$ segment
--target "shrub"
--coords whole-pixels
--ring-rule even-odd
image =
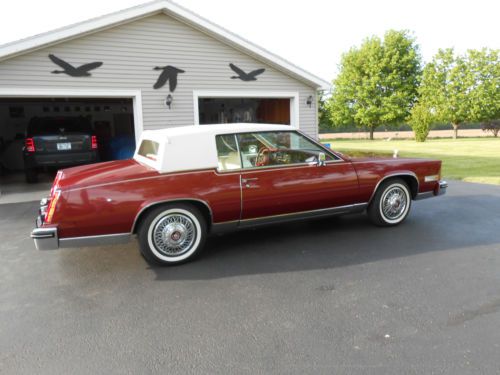
[[[420,103],[419,103],[411,110],[411,116],[409,120],[410,125],[414,131],[415,137],[416,142],[423,142],[427,139],[432,121],[432,116],[430,112],[426,106]]]
[[[496,119],[498,120],[493,120],[483,123],[481,127],[484,132],[492,132],[493,136],[496,137],[497,137],[499,132],[500,132],[500,119]]]

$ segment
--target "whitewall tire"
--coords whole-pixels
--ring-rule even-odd
[[[207,233],[207,225],[203,216],[197,208],[188,204],[182,204],[180,203],[163,205],[149,211],[141,222],[138,232],[138,236],[141,252],[149,262],[161,265],[168,265],[179,264],[193,259],[199,254],[204,245]]]
[[[403,222],[409,214],[411,206],[412,198],[408,184],[403,180],[399,178],[392,178],[382,182],[378,188],[368,208],[368,216],[373,223],[380,226],[392,226],[397,225]]]

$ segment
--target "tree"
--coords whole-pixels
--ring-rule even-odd
[[[471,120],[485,122],[498,125],[498,121],[494,120],[500,120],[500,69],[499,50],[493,50],[483,49],[479,51],[475,50],[469,50],[467,56],[469,69],[474,80],[474,84],[473,88],[470,92]]]
[[[426,103],[438,121],[451,123],[454,131],[454,138],[457,138],[459,126],[465,122],[486,120],[498,118],[500,101],[499,92],[499,74],[498,51],[489,51],[485,49],[480,51],[470,50],[463,56],[455,56],[453,49],[439,50],[430,63],[425,66],[419,93],[422,101]]]
[[[354,123],[359,128],[368,128],[372,140],[374,130],[381,125],[385,124],[389,125],[402,122],[407,118],[417,96],[417,88],[421,71],[421,59],[418,48],[413,37],[406,31],[400,31],[390,30],[385,34],[383,42],[377,37],[367,38],[359,48],[354,47],[342,56],[339,76],[333,81],[333,90],[328,107],[333,124],[339,126]]]
[[[332,122],[327,107],[327,102],[323,92],[318,92],[317,96],[318,104],[318,118],[319,130],[322,131],[326,131],[332,128]]]

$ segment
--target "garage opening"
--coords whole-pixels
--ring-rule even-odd
[[[291,107],[289,98],[252,98],[199,98],[198,103],[199,125],[227,123],[239,123],[243,122],[252,123],[261,123],[280,124],[291,125]]]
[[[12,180],[18,181],[23,177],[30,177],[25,173],[29,165],[36,170],[37,178],[30,180],[52,180],[54,172],[58,169],[74,165],[128,158],[132,156],[135,148],[134,116],[132,99],[118,98],[4,98],[0,99],[0,165],[2,177],[2,186]],[[88,155],[92,151],[96,156],[95,160]]]

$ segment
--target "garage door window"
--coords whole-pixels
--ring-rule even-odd
[[[200,98],[198,103],[199,115],[199,125],[226,123],[263,123],[291,125],[290,106],[290,98]]]

